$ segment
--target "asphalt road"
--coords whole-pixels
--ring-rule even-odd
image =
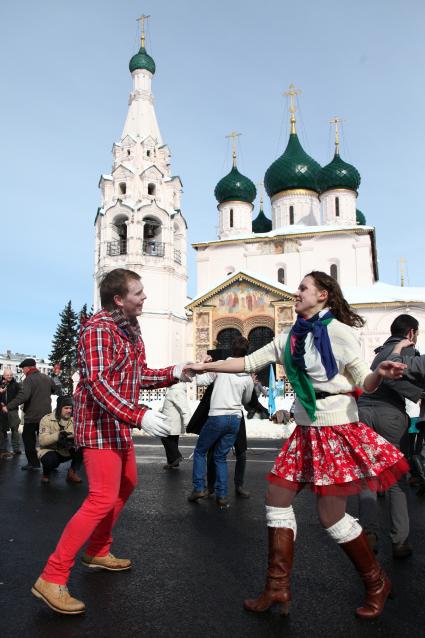
[[[137,438],[139,485],[124,510],[115,531],[114,554],[134,560],[134,569],[123,573],[97,572],[85,568],[77,562],[69,583],[70,591],[88,605],[87,613],[80,617],[62,617],[31,596],[30,587],[39,574],[63,527],[86,495],[86,484],[76,487],[65,482],[66,468],[62,467],[53,477],[49,485],[40,485],[39,474],[19,471],[24,458],[0,461],[0,495],[1,513],[0,536],[0,637],[25,636],[73,638],[78,636],[104,638],[150,637],[238,638],[289,637],[317,638],[425,637],[425,500],[410,492],[413,556],[403,561],[393,562],[389,538],[382,539],[379,557],[395,583],[396,597],[388,602],[383,615],[375,621],[361,621],[354,617],[354,609],[362,600],[362,584],[344,554],[327,537],[318,523],[313,495],[306,491],[298,496],[295,506],[299,529],[293,573],[293,604],[290,616],[284,619],[274,613],[252,615],[242,609],[242,599],[260,593],[264,581],[266,554],[266,530],[264,522],[264,476],[272,464],[278,443],[274,440],[251,441],[246,482],[253,495],[249,500],[236,499],[231,491],[231,507],[226,511],[218,510],[213,499],[190,505],[186,499],[191,487],[191,462],[187,459],[179,470],[165,472],[162,446],[154,439]],[[388,525],[384,498],[379,500],[383,529]],[[193,448],[193,442],[185,438],[182,452],[188,458]],[[352,500],[349,511],[355,514],[357,504]]]

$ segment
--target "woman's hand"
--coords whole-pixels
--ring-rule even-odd
[[[397,354],[397,355],[401,354],[402,349],[407,347],[414,346],[414,342],[407,338],[404,338],[396,345],[392,352],[392,354]]]
[[[379,376],[393,380],[402,378],[404,369],[408,366],[400,362],[389,361],[388,360],[381,362],[377,369]]]

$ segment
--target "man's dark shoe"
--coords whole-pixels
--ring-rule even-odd
[[[11,452],[7,451],[3,451],[1,452],[0,453],[0,457],[4,459],[9,459],[13,458],[14,454]]]
[[[16,455],[21,455],[22,453],[23,452],[19,449],[15,449],[17,450],[13,450],[13,454]]]
[[[375,554],[379,553],[378,552],[378,537],[376,533],[372,532],[365,531],[365,534],[367,542],[370,548],[373,552]]]
[[[22,472],[23,471],[36,471],[40,470],[40,465],[37,465],[27,464],[21,467]]]
[[[243,486],[236,486],[235,489],[235,493],[238,497],[246,499],[250,498],[250,492],[244,489]]]
[[[229,506],[229,501],[227,497],[225,496],[220,496],[216,497],[216,502],[217,506],[221,509],[227,509]]]
[[[399,543],[393,543],[392,548],[393,559],[403,559],[409,557],[412,553],[412,548],[409,544],[407,540]]]
[[[191,494],[188,497],[188,501],[191,502],[196,502],[205,497],[206,495],[207,497],[207,493],[205,490],[201,491],[199,491],[193,490]]]

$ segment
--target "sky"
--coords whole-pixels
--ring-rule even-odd
[[[0,103],[2,196],[1,205],[1,276],[0,353],[7,350],[46,357],[62,310],[69,299],[77,311],[93,299],[94,219],[99,202],[98,177],[112,169],[112,143],[119,140],[127,111],[131,80],[127,64],[139,45],[137,16],[148,13],[147,49],[157,63],[153,86],[158,120],[164,142],[171,148],[173,173],[180,176],[184,186],[182,211],[188,223],[188,244],[216,239],[218,217],[213,188],[231,168],[231,151],[226,135],[233,130],[239,131],[238,169],[257,184],[270,164],[284,151],[289,131],[288,103],[283,93],[292,82],[303,91],[298,98],[297,131],[304,149],[323,166],[333,157],[333,136],[329,120],[336,115],[342,118],[341,157],[356,166],[362,177],[357,203],[369,224],[376,226],[380,281],[399,284],[399,258],[407,259],[408,280],[411,286],[424,286],[423,234],[425,154],[425,85],[421,79],[425,65],[424,25],[425,7],[423,0],[298,0],[262,0],[217,0],[208,3],[197,0],[72,0],[23,0],[0,5],[0,61],[2,96]],[[196,295],[195,250],[189,248],[189,296]],[[271,217],[270,201],[265,197],[265,213]]]

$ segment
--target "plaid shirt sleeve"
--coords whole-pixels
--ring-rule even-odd
[[[169,366],[165,368],[157,369],[149,369],[146,364],[144,343],[140,336],[141,348],[143,355],[143,362],[140,371],[139,377],[142,388],[154,388],[167,387],[177,383],[180,379],[175,378],[173,374],[175,366]]]
[[[126,423],[133,427],[140,427],[143,417],[146,412],[147,407],[138,407],[131,403],[118,393],[113,386],[112,378],[113,368],[114,339],[112,333],[103,327],[93,327],[84,331],[80,338],[80,363],[82,368],[85,385],[95,401],[105,410],[120,422]]]

